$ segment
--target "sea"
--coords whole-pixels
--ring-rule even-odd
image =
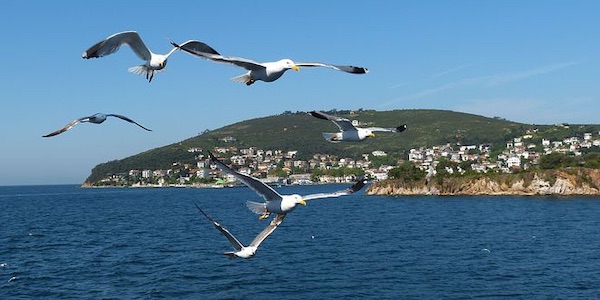
[[[0,299],[600,299],[600,197],[529,197],[495,196],[453,197],[420,196],[400,197],[368,196],[362,191],[346,197],[313,200],[289,213],[283,223],[259,248],[255,257],[248,259],[229,259],[221,253],[233,250],[227,239],[200,214],[195,204],[229,230],[243,243],[248,244],[267,224],[246,208],[245,200],[262,201],[260,197],[248,188],[84,188],[74,185],[0,187]],[[316,185],[275,188],[282,194],[309,194],[342,190],[346,185]]]

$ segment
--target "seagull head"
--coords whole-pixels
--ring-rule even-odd
[[[161,61],[159,61],[158,66],[159,66],[158,70],[161,70],[165,68],[167,64],[168,60],[167,58],[163,58],[165,59]]]
[[[296,66],[294,62],[292,60],[288,59],[283,59],[282,62],[284,65],[286,69],[291,69],[295,71],[299,71],[300,70],[298,66]]]
[[[149,63],[149,67],[152,69],[157,70],[161,70],[165,68],[167,63],[167,60],[168,56],[166,55],[153,55]]]
[[[364,138],[373,137],[375,137],[375,135],[371,130],[365,129],[364,132]]]
[[[302,196],[295,194],[293,196],[296,206],[298,204],[306,206],[306,202],[307,201],[303,200]]]
[[[302,205],[306,205],[306,201],[303,201],[305,200],[301,198],[303,197],[297,194],[293,194],[295,195],[292,195],[292,201],[294,202],[294,206],[298,205],[298,204]]]
[[[296,194],[291,194],[293,195],[283,195],[282,198],[280,205],[282,214],[283,213],[288,213],[294,210],[298,205],[298,204],[302,205],[306,205],[306,203],[300,195]]]

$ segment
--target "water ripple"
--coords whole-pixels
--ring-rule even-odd
[[[254,258],[247,260],[229,260],[220,253],[232,249],[226,239],[198,214],[193,204],[199,203],[244,242],[248,242],[268,223],[259,221],[244,207],[245,200],[259,200],[253,192],[245,188],[221,189],[83,189],[73,186],[46,186],[42,187],[0,187],[0,217],[3,221],[3,229],[0,233],[0,293],[3,299],[82,299],[320,299],[337,298],[386,299],[469,299],[473,298],[544,299],[600,298],[600,256],[594,241],[600,238],[596,213],[600,208],[600,200],[595,198],[509,197],[411,197],[400,198],[354,195],[338,199],[316,200],[290,214],[275,233],[265,241]],[[326,192],[339,186],[282,187],[284,193]]]

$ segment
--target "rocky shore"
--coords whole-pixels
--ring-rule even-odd
[[[572,196],[577,195],[600,196],[600,169],[575,168],[562,170],[550,170],[511,174],[505,174],[483,175],[475,177],[465,177],[461,176],[407,183],[395,180],[387,180],[373,183],[365,192],[369,195],[388,195],[392,196],[409,195],[442,195],[446,196],[459,195],[549,195]]]

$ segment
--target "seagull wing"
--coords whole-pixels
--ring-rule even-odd
[[[338,126],[341,131],[356,131],[356,128],[353,126],[351,121],[345,118],[334,116],[318,111],[312,111],[308,113],[317,118],[325,120],[329,120],[331,121]]]
[[[238,57],[227,57],[219,55],[211,55],[207,58],[216,62],[226,63],[234,65],[245,69],[250,71],[261,70],[265,69],[266,67],[259,63],[249,59]]]
[[[299,63],[295,63],[296,66],[301,67],[322,67],[334,69],[336,70],[354,74],[364,74],[368,73],[368,69],[366,68],[353,66],[335,65],[316,62],[301,62]]]
[[[276,228],[280,225],[284,218],[285,218],[286,214],[278,214],[263,231],[258,234],[251,243],[250,246],[257,247],[269,236],[273,233]]]
[[[175,47],[191,54],[199,56],[204,56],[201,54],[221,55],[217,51],[205,43],[200,41],[194,40],[189,40],[181,44],[177,44],[172,41],[169,42]]]
[[[406,130],[407,126],[408,125],[404,124],[395,128],[388,128],[374,127],[364,128],[374,132],[392,132],[397,133]]]
[[[265,69],[265,66],[259,63],[249,59],[237,57],[229,57],[220,55],[217,51],[212,48],[204,43],[199,41],[191,40],[179,45],[171,41],[171,44],[179,49],[189,53],[212,61],[230,64],[252,71]]]
[[[126,121],[134,124],[148,131],[152,131],[152,130],[145,127],[129,118],[125,116],[116,114],[107,114],[107,116],[111,116],[119,118]]]
[[[151,52],[145,45],[137,32],[133,31],[127,31],[125,32],[121,32],[110,36],[104,40],[99,42],[91,47],[82,54],[82,57],[86,59],[102,57],[116,52],[124,43],[130,46],[135,54],[141,59],[147,61],[151,61]]]
[[[213,224],[215,228],[221,232],[229,241],[234,248],[238,251],[242,250],[243,246],[243,244],[224,227],[214,220],[209,216],[196,204],[196,206],[201,213]]]
[[[356,182],[350,187],[336,192],[330,193],[324,193],[312,194],[304,196],[302,196],[302,199],[306,201],[307,200],[336,197],[347,195],[354,193],[362,189],[365,185],[367,181],[365,179],[361,179]]]
[[[260,195],[267,201],[270,201],[276,199],[280,199],[283,197],[269,186],[261,181],[253,177],[243,174],[237,172],[227,166],[220,161],[210,152],[208,152],[211,160],[224,172],[230,174]]]
[[[62,133],[70,129],[81,122],[82,121],[89,118],[90,117],[82,117],[84,118],[79,118],[72,121],[60,129],[43,136],[44,137],[51,137]]]

